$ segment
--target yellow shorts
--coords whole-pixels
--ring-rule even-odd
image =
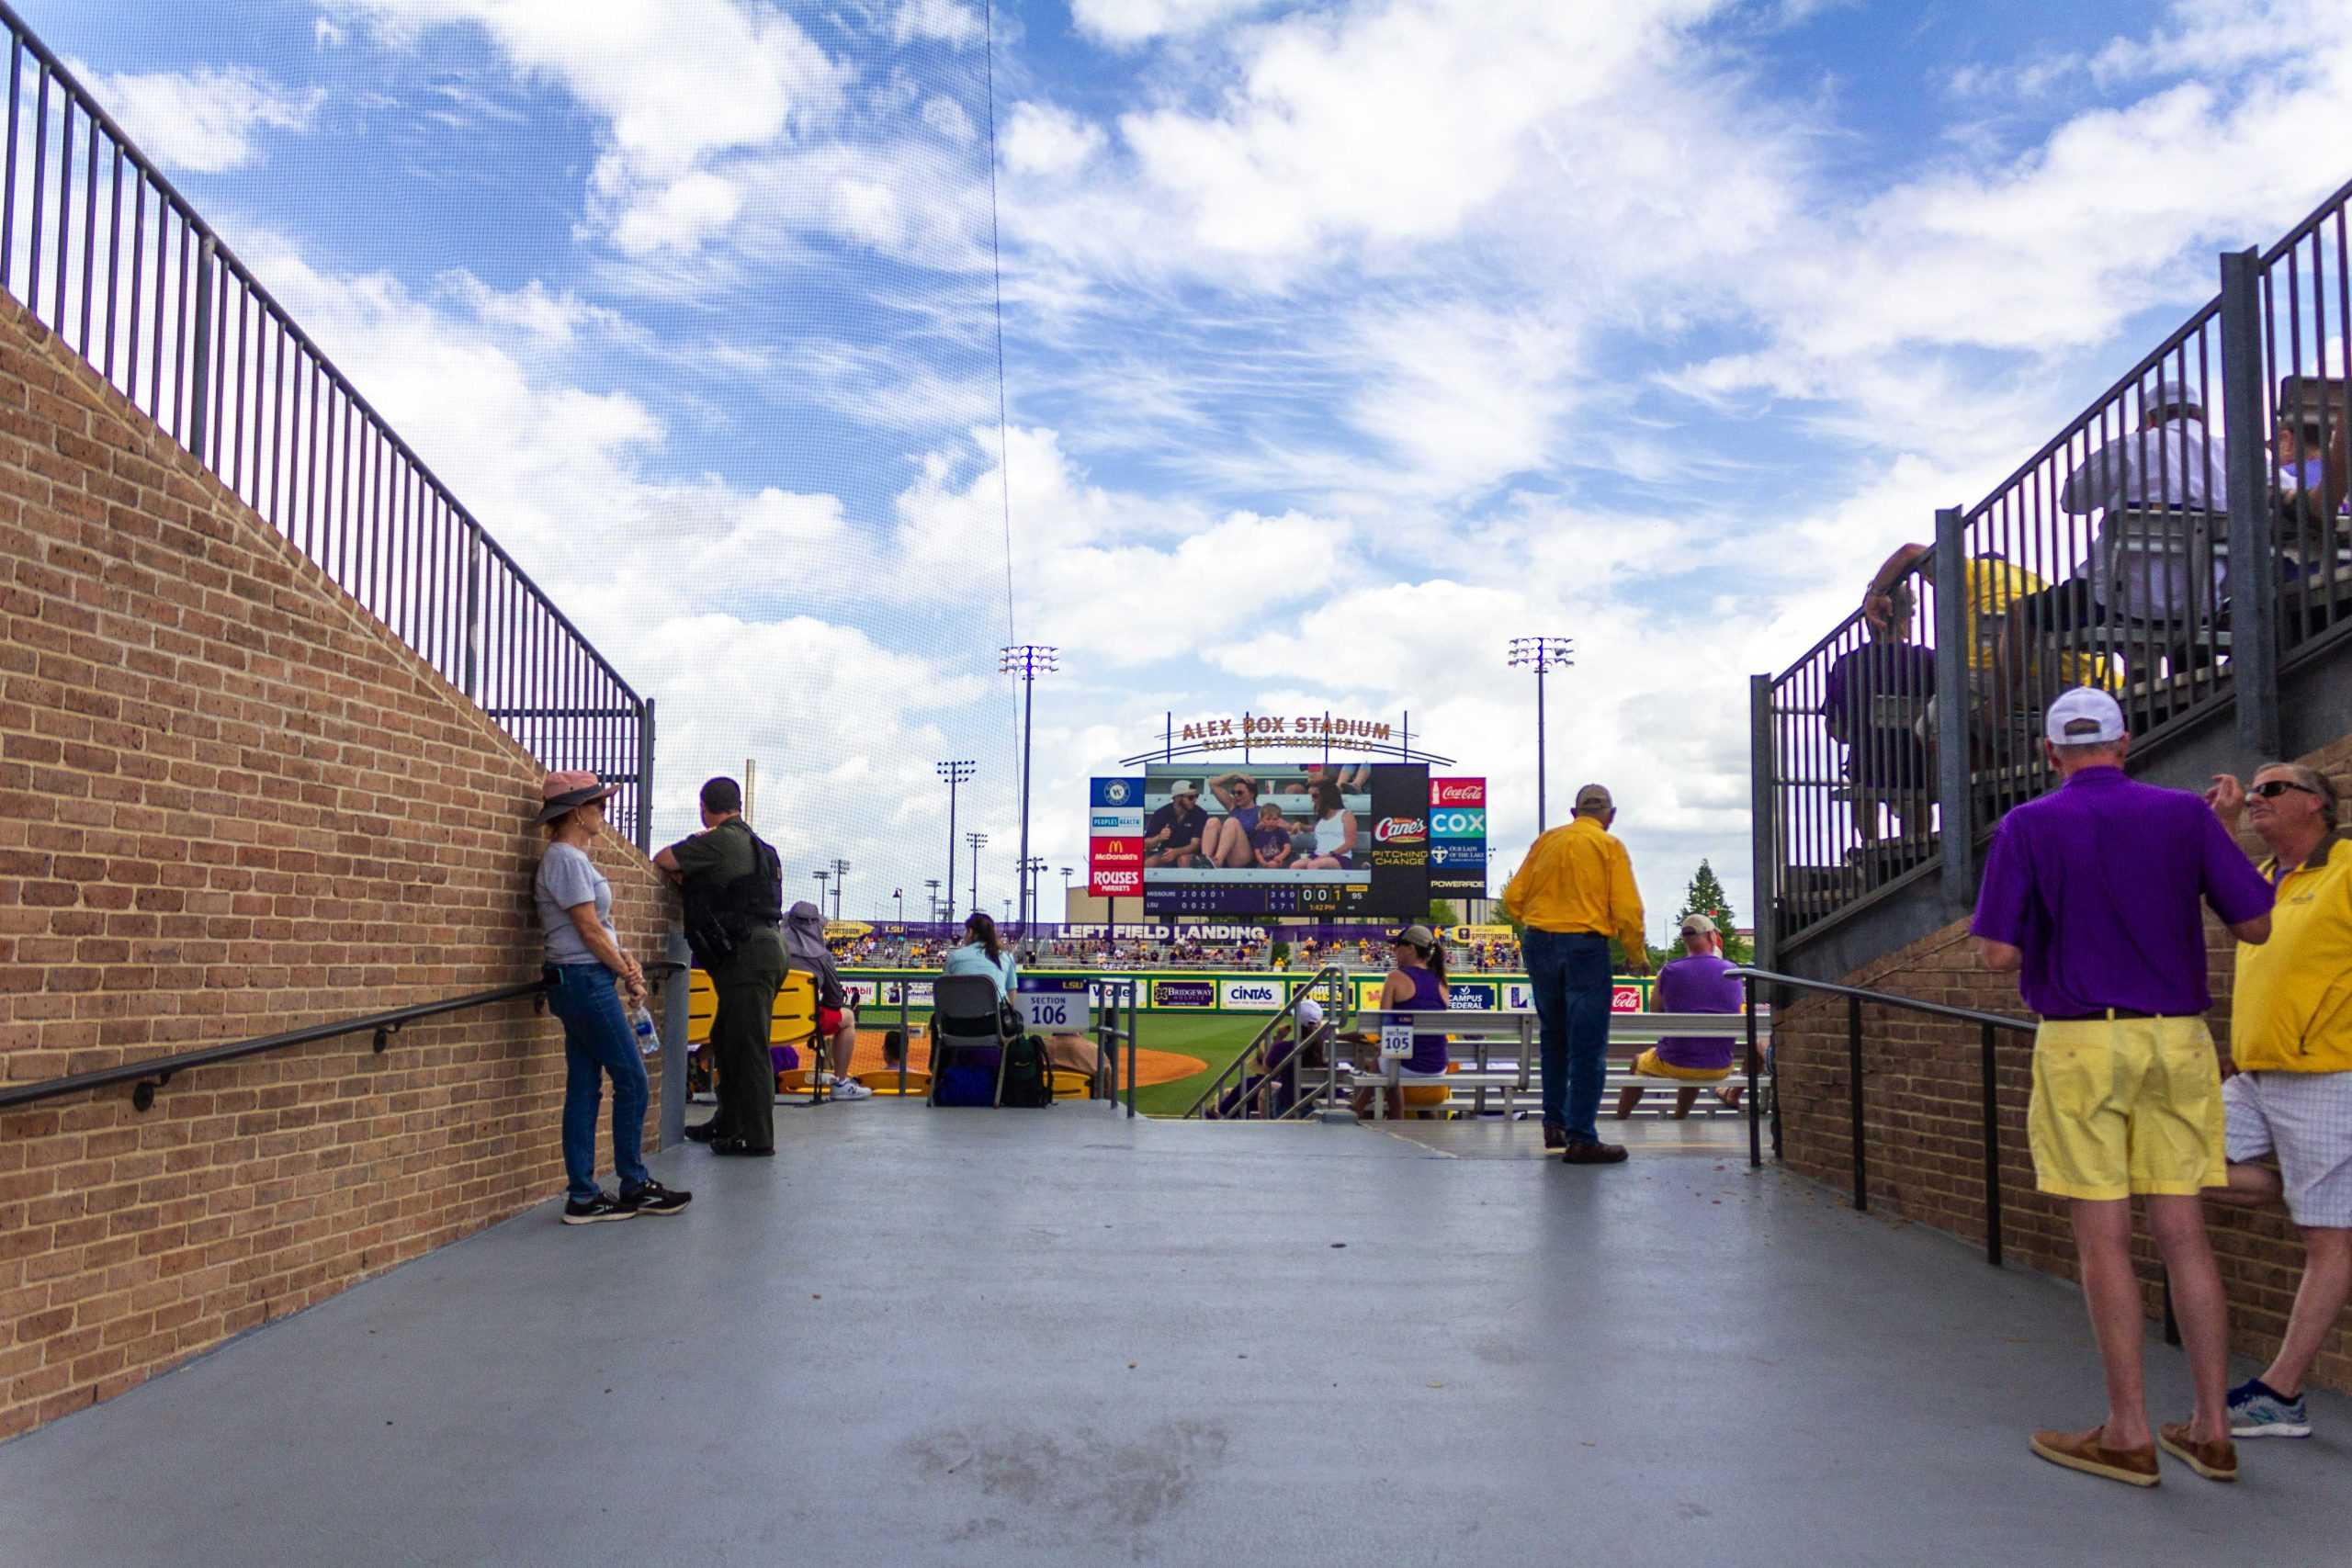
[[[1714,1083],[1723,1081],[1732,1076],[1733,1068],[1715,1069],[1686,1067],[1662,1062],[1655,1047],[1644,1050],[1633,1062],[1632,1069],[1635,1074],[1696,1083]]]
[[[2133,1194],[2189,1195],[2225,1182],[2224,1119],[2216,1052],[2202,1018],[2044,1021],[2037,1032],[2027,1131],[2040,1191],[2085,1200],[2122,1200]]]

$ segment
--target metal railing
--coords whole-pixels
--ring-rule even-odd
[[[1984,1176],[1986,1262],[1998,1268],[2003,1258],[2003,1221],[1999,1176],[2000,1143],[1998,1115],[1996,1041],[2003,1030],[2031,1037],[2038,1026],[2034,1021],[1917,999],[1891,993],[1813,980],[1764,969],[1743,967],[1732,971],[1744,981],[1748,1012],[1748,1071],[1752,1099],[1757,1074],[1758,1048],[1755,1022],[1759,982],[1847,998],[1849,1141],[1854,1210],[1865,1213],[1869,1207],[1866,1108],[1862,1051],[1862,1007],[1882,1006],[1973,1025],[1979,1030],[1981,1096],[1980,1134]],[[1775,1157],[1780,1156],[1781,1134],[1779,1121],[1781,1091],[1776,1086],[1773,1134]],[[1751,1115],[1751,1166],[1761,1164]],[[1776,1066],[1775,1086],[1786,1081]]]
[[[1108,1069],[1107,1086],[1111,1100],[1119,1099],[1118,1075],[1123,1049],[1125,1057],[1126,1116],[1136,1116],[1140,1021],[1139,985],[1133,977],[1106,976],[1087,981],[1099,1067]],[[912,984],[935,982],[942,973],[935,967],[885,968],[863,967],[843,978],[861,1025],[888,1016],[894,1009],[899,1031],[909,1050],[897,1069],[898,1094],[906,1095],[915,1013],[931,1010],[912,1002]],[[879,989],[869,1003],[864,987],[896,987],[895,998]]]
[[[71,73],[5,2],[0,6],[7,43],[6,147],[0,150],[0,287],[390,630],[549,768],[589,769],[623,786],[611,809],[616,824],[643,849],[649,847],[653,705],[630,687],[345,378]],[[160,490],[164,475],[136,481]]]
[[[424,1020],[525,998],[543,998],[548,987],[542,979],[494,989],[138,1061],[29,1084],[0,1089],[0,1111],[122,1083],[133,1083],[132,1104],[141,1112],[152,1108],[157,1090],[178,1075],[198,1067],[219,1065],[299,1045],[356,1034],[372,1033],[374,1052],[382,1054],[403,1026]]]
[[[2352,616],[2352,519],[2344,512],[2347,325],[2352,323],[2346,186],[2268,253],[2222,255],[2220,290],[1973,508],[1939,512],[1932,536],[1892,555],[1860,607],[1778,676],[1758,678],[1751,692],[1758,890],[1768,950],[1940,865],[1948,896],[1972,893],[1977,835],[2050,784],[2036,718],[2063,689],[2091,684],[2116,694],[2142,752],[2233,702],[2247,749],[2276,754],[2279,662],[2343,634]]]
[[[1326,1010],[1324,1050],[1332,1053],[1331,1038],[1342,1025],[1342,1015],[1348,1000],[1347,971],[1338,964],[1325,964],[1292,993],[1281,1008],[1270,1016],[1251,1041],[1217,1074],[1184,1114],[1184,1119],[1219,1119],[1227,1089],[1241,1087],[1236,1119],[1251,1119],[1259,1095],[1248,1086],[1252,1076],[1261,1078],[1262,1088],[1288,1076],[1295,1081],[1296,1059],[1309,1046],[1310,1037],[1297,1029],[1297,1010],[1302,1002],[1316,997],[1319,987]],[[1262,1074],[1251,1075],[1248,1067],[1272,1042],[1276,1030],[1286,1023],[1292,1028],[1291,1039],[1283,1042],[1276,1059],[1266,1061]],[[1336,1055],[1328,1066],[1336,1074]],[[1294,1093],[1292,1110],[1298,1097]]]

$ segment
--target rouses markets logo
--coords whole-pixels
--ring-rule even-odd
[[[1091,891],[1098,893],[1131,893],[1140,889],[1141,873],[1131,870],[1096,869],[1091,877]]]
[[[1424,818],[1383,818],[1378,820],[1374,832],[1374,842],[1384,844],[1414,844],[1426,842],[1428,838],[1428,823]]]

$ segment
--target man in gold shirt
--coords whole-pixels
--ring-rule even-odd
[[[1560,1149],[1565,1164],[1614,1164],[1627,1158],[1624,1147],[1600,1143],[1596,1122],[1604,1086],[1612,980],[1609,946],[1611,935],[1621,940],[1631,973],[1648,973],[1643,908],[1626,850],[1608,830],[1616,815],[1610,791],[1595,783],[1577,790],[1571,823],[1541,835],[1503,892],[1506,915],[1523,927],[1523,950],[1540,1025],[1544,1146]]]
[[[2223,824],[2234,829],[2242,812],[2273,853],[2259,867],[2275,890],[2270,942],[2237,947],[2231,1042],[2235,1074],[2223,1085],[2229,1184],[2208,1194],[2223,1202],[2250,1205],[2283,1199],[2307,1246],[2305,1269],[2278,1353],[2259,1376],[2231,1390],[2228,1407],[2233,1438],[2304,1438],[2312,1433],[2301,1384],[2352,1295],[2352,843],[2336,829],[2336,792],[2327,776],[2301,765],[2270,764],[2245,789],[2230,775],[2218,775],[2207,797]],[[2253,1162],[2275,1156],[2278,1169]]]

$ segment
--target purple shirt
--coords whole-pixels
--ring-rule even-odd
[[[2058,790],[2010,810],[1994,837],[1971,930],[1973,935],[2018,947],[2024,954],[2018,987],[2026,1006],[2045,1018],[2079,1018],[2114,1008],[2163,1016],[2195,1016],[2209,1010],[2208,957],[2200,899],[2230,924],[2255,919],[2271,907],[2271,889],[2198,795],[2132,781],[2117,767],[2096,767],[2076,773]]]
[[[1720,954],[1686,955],[1667,963],[1659,969],[1652,998],[1652,1010],[1670,1013],[1743,1012],[1746,987],[1731,972],[1736,967]],[[1693,1069],[1720,1069],[1731,1066],[1736,1046],[1733,1035],[1660,1038],[1656,1047],[1661,1063]]]
[[[1292,847],[1292,831],[1286,825],[1278,824],[1272,826],[1260,826],[1250,830],[1248,837],[1254,853],[1279,854]]]

